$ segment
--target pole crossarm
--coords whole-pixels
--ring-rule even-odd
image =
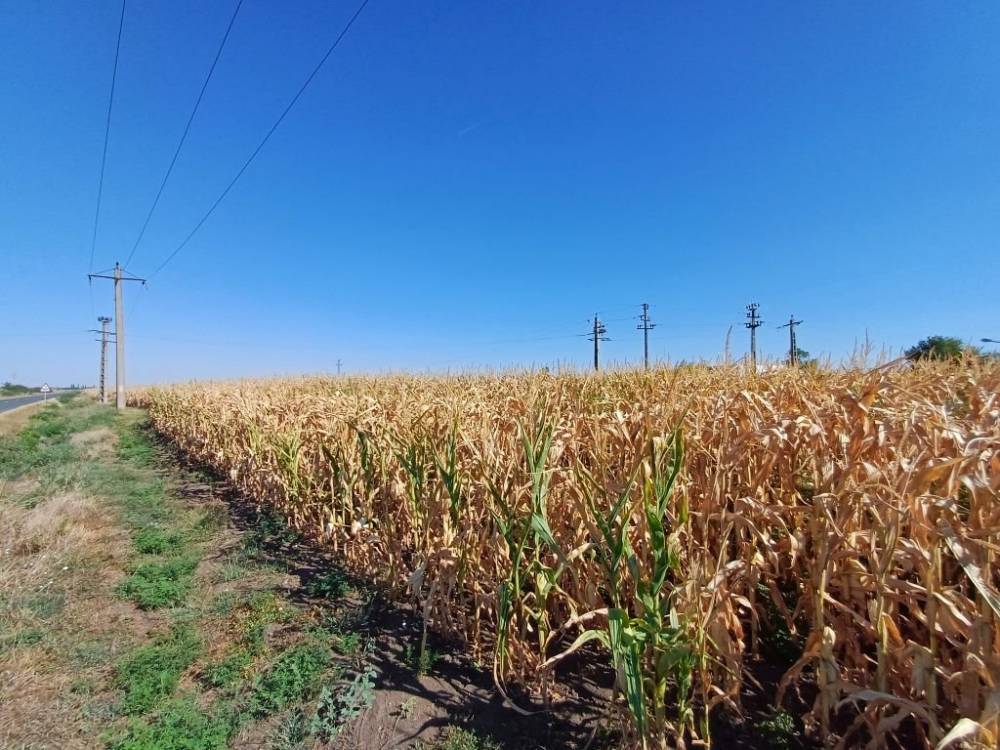
[[[98,274],[88,274],[89,279],[99,278],[104,279],[141,282],[145,285],[147,283],[147,279],[133,276],[123,276],[117,277],[112,275]]]

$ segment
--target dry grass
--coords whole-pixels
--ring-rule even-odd
[[[92,738],[81,732],[81,710],[92,696],[74,689],[101,683],[110,657],[130,645],[125,633],[135,625],[129,607],[112,595],[126,556],[128,536],[94,498],[73,490],[45,498],[32,507],[0,498],[0,633],[5,641],[0,646],[0,748],[57,747],[73,750],[92,747]],[[99,665],[80,661],[79,651],[95,643],[108,652]],[[25,493],[29,480],[22,480],[15,489]]]
[[[117,440],[116,432],[107,427],[101,427],[75,433],[70,438],[70,444],[81,452],[85,458],[91,459],[107,457],[113,453]]]
[[[431,628],[466,640],[474,653],[492,659],[500,688],[511,678],[533,687],[543,701],[559,699],[558,662],[583,639],[605,644],[638,742],[662,746],[707,734],[707,714],[723,705],[738,713],[750,666],[777,632],[795,649],[775,698],[803,687],[816,698],[805,720],[815,734],[852,746],[900,735],[916,746],[932,747],[959,721],[989,742],[997,737],[1000,673],[996,551],[1000,549],[1000,364],[967,363],[859,371],[782,370],[758,377],[730,367],[586,376],[537,374],[446,378],[314,379],[198,385],[151,391],[140,397],[158,428],[189,452],[229,475],[240,488],[282,511],[294,526],[328,542],[353,568],[418,601]]]

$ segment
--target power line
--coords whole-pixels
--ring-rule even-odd
[[[208,85],[213,75],[243,2],[243,0],[238,0],[236,6],[196,100],[171,160],[136,240],[130,253],[123,265],[127,267],[135,254],[141,242],[172,172],[187,137]]]
[[[125,12],[125,0],[122,0],[122,5],[119,28],[117,38],[114,65],[107,111],[106,126],[102,154],[97,200],[92,237],[92,241],[88,271],[92,271],[93,267],[103,189],[103,185],[108,147],[114,95],[120,52],[120,46],[122,37]]]
[[[159,273],[188,243],[200,229],[233,187],[262,149],[312,81],[322,67],[338,46],[368,4],[369,0],[363,0],[359,6],[327,51],[305,80],[289,103],[268,131],[259,144],[208,210],[181,242],[152,273],[151,277]]]

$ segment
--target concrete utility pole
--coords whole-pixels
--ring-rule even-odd
[[[111,321],[111,317],[102,316],[97,319],[102,325],[102,329],[90,329],[91,332],[101,334],[101,339],[96,340],[101,343],[100,370],[99,384],[100,400],[102,404],[107,404],[106,373],[107,349],[109,332],[107,324]]]
[[[640,323],[636,328],[643,331],[644,345],[644,369],[649,370],[649,351],[648,347],[649,331],[657,326],[650,321],[648,311],[650,306],[646,303],[642,303],[642,313],[640,317]]]
[[[593,320],[593,327],[592,334],[588,337],[594,344],[594,367],[595,371],[599,370],[599,343],[602,341],[611,341],[605,335],[607,332],[606,326],[600,321],[596,313]]]
[[[789,355],[789,365],[795,367],[798,363],[798,351],[795,331],[795,327],[803,322],[795,320],[791,315],[788,323],[778,327],[778,329],[784,328],[788,328],[790,336]]]
[[[759,303],[752,303],[746,306],[748,322],[745,323],[745,327],[749,329],[751,333],[751,348],[750,352],[752,369],[756,370],[757,357],[756,354],[756,329],[761,326],[764,322],[758,317]]]
[[[116,409],[125,409],[125,367],[124,344],[125,337],[124,326],[123,292],[122,283],[126,281],[135,281],[145,284],[145,279],[129,276],[124,276],[120,264],[116,262],[113,276],[98,274],[88,274],[88,279],[99,278],[110,279],[114,281],[115,310],[116,376]]]

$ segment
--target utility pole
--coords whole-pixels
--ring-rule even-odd
[[[778,327],[778,329],[784,328],[788,328],[790,337],[789,353],[789,357],[788,361],[790,366],[795,367],[798,363],[798,351],[796,338],[795,327],[804,321],[799,320],[795,320],[793,315],[791,315],[788,323]]]
[[[340,376],[341,372],[342,361],[338,358],[336,362],[337,371],[337,375]]]
[[[759,303],[750,303],[747,307],[747,312],[746,316],[749,320],[745,323],[745,327],[749,329],[751,334],[751,365],[753,370],[756,370],[757,357],[756,354],[756,329],[761,326],[764,322],[758,317]]]
[[[90,329],[90,332],[101,334],[101,339],[97,340],[101,343],[99,390],[100,394],[100,400],[102,404],[107,404],[106,373],[107,349],[109,332],[107,324],[111,321],[111,317],[102,316],[97,318],[102,326],[102,330]]]
[[[595,371],[599,370],[599,343],[602,341],[611,341],[605,335],[607,332],[606,326],[600,321],[596,313],[594,314],[592,334],[588,337],[594,344],[594,367]]]
[[[125,409],[125,369],[124,346],[125,341],[124,324],[123,293],[122,284],[126,281],[135,281],[145,284],[146,279],[130,276],[124,276],[120,264],[116,262],[113,276],[98,274],[88,274],[88,279],[99,278],[110,279],[114,281],[115,312],[115,333],[116,355],[115,367],[116,371],[116,409]]]
[[[648,303],[642,303],[642,313],[640,317],[640,323],[636,328],[643,331],[644,345],[644,369],[649,370],[649,350],[648,343],[650,330],[656,327],[656,324],[650,322],[648,311],[649,307]]]

